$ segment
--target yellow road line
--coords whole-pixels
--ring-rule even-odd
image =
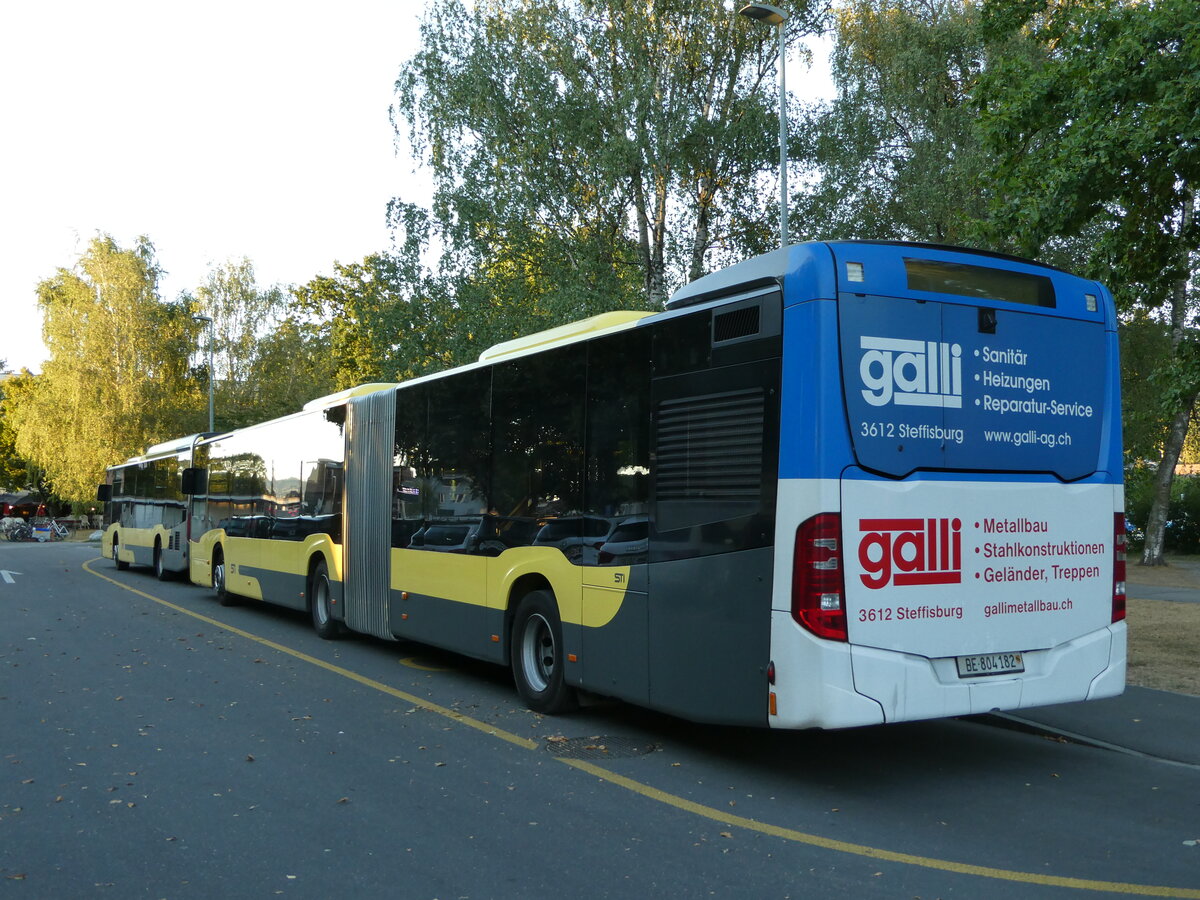
[[[435,713],[527,749],[536,749],[540,746],[537,742],[521,737],[404,691],[267,639],[131,587],[90,568],[90,564],[102,558],[97,558],[83,563],[83,568],[91,574],[139,596],[196,619],[292,657],[402,700],[413,705]]]
[[[559,762],[654,801],[716,822],[793,842],[862,857],[960,874],[1014,882],[1139,896],[1200,899],[1200,889],[1195,889],[1095,880],[1017,871],[908,854],[829,838],[734,815],[658,789],[587,761],[557,758]],[[83,563],[83,568],[91,574],[146,599],[292,657],[508,742],[532,750],[539,749],[540,744],[458,712],[243,630],[131,587],[90,568],[97,558]]]

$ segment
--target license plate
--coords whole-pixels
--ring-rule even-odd
[[[956,657],[959,678],[975,677],[1005,674],[1020,673],[1025,671],[1022,653],[994,653]]]

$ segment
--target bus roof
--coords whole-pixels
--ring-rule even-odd
[[[877,248],[879,253],[886,253],[885,248],[920,250],[936,254],[949,253],[980,257],[1014,265],[1001,268],[1035,267],[1064,275],[1071,274],[1055,267],[1021,257],[980,249],[916,242],[872,240],[840,240],[824,242],[803,242],[760,255],[700,278],[676,291],[667,302],[667,309],[671,310],[709,300],[719,299],[723,294],[780,283],[785,276],[808,269],[819,279],[819,296],[834,298],[837,294],[833,261],[838,250],[850,247]]]
[[[547,349],[551,346],[569,343],[583,338],[592,337],[621,330],[654,313],[649,311],[619,310],[599,314],[579,321],[538,332],[494,345],[481,353],[479,357],[481,363],[530,351]]]
[[[398,387],[398,383],[369,383],[354,387],[319,398],[310,401],[304,404],[300,411],[310,411],[335,406],[352,398],[386,390],[393,390]]]

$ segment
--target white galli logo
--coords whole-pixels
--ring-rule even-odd
[[[863,351],[859,368],[861,380],[865,388],[862,392],[864,399],[873,406],[884,406],[893,402],[897,405],[962,408],[961,345],[953,343],[861,336],[859,345]]]

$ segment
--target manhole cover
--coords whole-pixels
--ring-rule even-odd
[[[649,754],[658,749],[657,745],[637,741],[628,738],[605,736],[596,736],[573,738],[555,736],[544,739],[544,749],[556,757],[578,759],[598,759],[629,758]]]

